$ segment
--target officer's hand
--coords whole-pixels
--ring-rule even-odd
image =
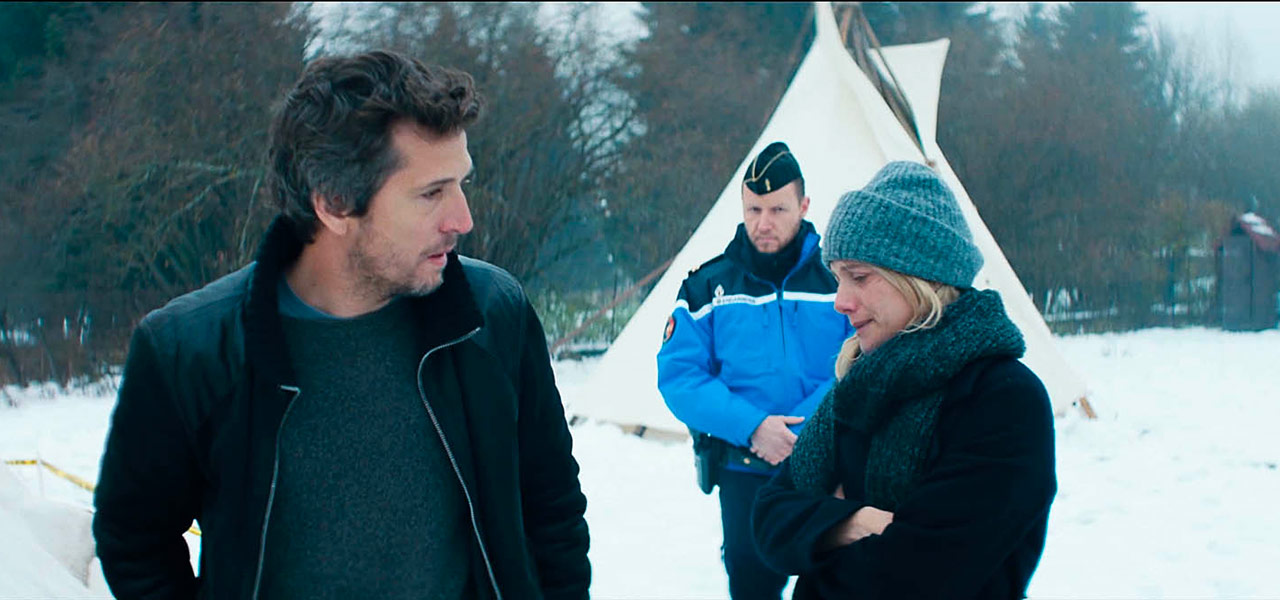
[[[804,421],[804,417],[776,415],[772,415],[765,418],[753,433],[750,439],[751,451],[762,459],[776,466],[784,460],[792,453],[797,436],[789,430],[788,425],[798,424]]]

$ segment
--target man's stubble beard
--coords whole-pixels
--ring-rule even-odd
[[[444,268],[434,280],[419,286],[412,281],[418,267],[426,256],[420,256],[403,280],[397,280],[386,277],[383,273],[394,272],[400,263],[398,254],[379,256],[369,251],[372,237],[362,232],[348,254],[348,268],[355,274],[358,288],[356,293],[365,298],[379,302],[388,301],[400,296],[420,297],[429,295],[438,289],[444,282]],[[380,236],[383,241],[389,239],[375,231],[363,230]]]

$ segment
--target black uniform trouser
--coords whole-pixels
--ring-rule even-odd
[[[752,505],[758,489],[768,482],[769,475],[758,474],[722,469],[718,482],[723,532],[722,556],[728,576],[731,600],[779,600],[788,580],[788,576],[774,571],[763,563],[756,551],[752,534],[750,518]]]

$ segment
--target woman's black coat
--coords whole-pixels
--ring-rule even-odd
[[[829,552],[816,549],[822,535],[863,506],[860,500],[869,441],[865,435],[836,423],[837,475],[847,499],[815,496],[795,489],[789,468],[785,468],[758,494],[753,513],[753,532],[763,560],[783,572],[801,575],[793,598],[903,599],[908,598],[1004,599],[1021,598],[1043,552],[1050,504],[1056,492],[1052,405],[1041,382],[1025,365],[1009,357],[971,362],[948,381],[927,463],[915,485],[894,512],[893,522],[883,532]]]

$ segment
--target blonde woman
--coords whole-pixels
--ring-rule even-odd
[[[1007,317],[998,293],[970,287],[983,261],[951,191],[929,168],[914,163],[894,162],[882,169],[865,188],[845,194],[835,210],[827,230],[823,259],[839,281],[834,307],[857,329],[836,359],[837,382],[803,431],[787,466],[760,491],[753,508],[753,535],[763,560],[782,572],[800,575],[793,598],[1022,598],[1044,547],[1049,508],[1056,491],[1052,410],[1041,380],[1018,360],[1026,349],[1020,331]]]

